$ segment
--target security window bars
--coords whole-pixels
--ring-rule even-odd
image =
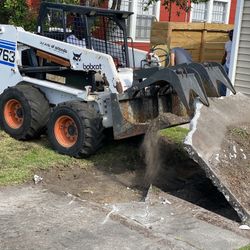
[[[226,13],[226,9],[227,3],[225,2],[214,1],[213,5],[212,18],[212,22],[217,23],[224,23],[225,21]]]
[[[155,5],[152,5],[148,7],[148,10],[145,10],[145,2],[140,0],[139,0],[137,4],[137,10],[136,29],[136,39],[148,40],[150,38],[150,34],[152,23],[155,17]]]
[[[207,19],[207,3],[197,3],[199,4],[194,4],[193,7],[192,12],[193,10],[193,14],[192,21],[195,22],[205,22]]]
[[[138,40],[143,40],[147,41],[150,39],[150,35],[152,23],[155,19],[159,19],[158,18],[157,6],[161,6],[157,3],[150,6],[149,6],[147,10],[145,10],[146,2],[145,0],[122,0],[121,5],[121,10],[130,11],[134,12],[134,15],[129,17],[127,24],[128,26],[128,33],[133,39]],[[110,1],[110,6],[112,5],[112,1]]]
[[[221,0],[213,1],[215,0],[211,0],[205,3],[203,2],[197,4],[193,4],[192,6],[191,19],[192,22],[198,22],[219,23],[228,23],[230,7],[230,1],[232,0]]]

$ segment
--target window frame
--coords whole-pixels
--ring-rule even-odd
[[[206,11],[207,20],[199,21],[202,22],[213,23],[215,22],[212,22],[213,10],[214,1],[215,2],[219,2],[226,3],[226,8],[225,19],[223,23],[224,24],[229,24],[230,11],[231,7],[231,0],[211,0],[207,2],[207,13]],[[192,2],[192,8],[190,14],[190,22],[198,22],[193,20],[193,8],[194,4]]]
[[[128,0],[127,1],[132,3],[130,5],[129,3],[129,7],[128,11],[130,11],[134,13],[134,14],[129,17],[128,24],[129,22],[128,29],[128,36],[132,38],[134,42],[142,42],[147,43],[150,41],[150,37],[149,39],[136,39],[137,18],[138,12],[138,8],[137,8],[139,0]],[[155,7],[155,15],[154,15],[157,21],[159,21],[160,17],[161,1],[157,1]],[[110,5],[112,1],[109,1],[109,3]]]

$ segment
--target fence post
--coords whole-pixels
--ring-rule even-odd
[[[202,62],[204,61],[205,55],[205,46],[206,42],[207,28],[206,24],[204,24],[204,28],[202,30],[201,40],[200,53],[199,61]]]
[[[171,22],[168,23],[167,38],[167,46],[169,50],[171,49],[170,46],[171,46],[171,42],[172,30],[172,26]]]

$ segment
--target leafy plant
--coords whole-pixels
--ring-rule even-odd
[[[32,9],[27,5],[27,1],[25,0],[0,0],[0,23],[11,24],[17,26],[23,27],[25,30],[34,31],[36,26],[37,16],[37,10]],[[55,0],[49,2],[58,2],[70,4],[79,4],[81,0]]]
[[[16,26],[20,26],[27,30],[33,30],[35,29],[36,21],[36,13],[33,11],[29,10],[26,0],[6,0],[1,3],[1,14],[3,23],[7,23],[12,24]]]
[[[238,250],[250,250],[250,244],[248,245],[243,247]]]
[[[187,13],[190,12],[192,3],[197,4],[197,3],[206,2],[210,0],[164,0],[162,4],[165,8],[167,11],[168,9],[169,16],[169,20],[167,21],[171,21],[172,13],[172,8],[175,4],[178,9],[176,13],[177,16],[179,16],[182,10],[183,11]],[[146,4],[145,9],[146,9],[151,5],[159,1],[160,0],[148,0]]]

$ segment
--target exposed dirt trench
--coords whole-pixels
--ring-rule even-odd
[[[146,166],[145,175],[145,183],[148,187],[151,183],[164,191],[214,212],[235,221],[240,221],[238,215],[225,198],[212,183],[211,180],[206,177],[205,173],[200,166],[190,159],[182,147],[170,141],[165,137],[161,137],[158,132],[159,130],[161,121],[155,120],[149,128],[146,134],[141,148],[143,152]],[[165,117],[164,121],[168,124],[171,124],[175,116],[169,116],[167,121]]]
[[[108,166],[97,164],[89,169],[85,170],[75,166],[58,166],[49,170],[41,170],[39,174],[44,178],[42,185],[46,188],[55,192],[71,193],[83,199],[101,203],[109,203],[139,201],[144,200],[147,189],[151,183],[162,190],[183,199],[235,221],[240,221],[236,213],[223,196],[205,175],[204,171],[194,162],[188,157],[180,147],[165,138],[158,136],[157,131],[157,124],[155,124],[142,140],[142,137],[116,142],[115,143],[129,149],[138,151],[138,156],[129,167],[125,162],[129,157],[126,151],[120,153],[125,155],[119,160],[114,159]],[[115,142],[108,142],[113,144]]]

